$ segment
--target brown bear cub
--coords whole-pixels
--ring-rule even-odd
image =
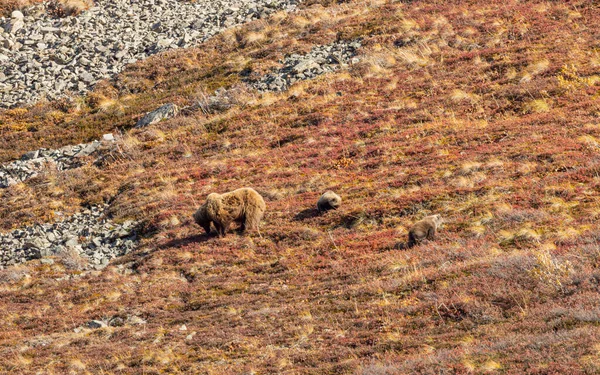
[[[317,203],[317,210],[320,212],[328,211],[329,210],[336,209],[340,206],[342,201],[341,197],[332,191],[327,191],[320,197]]]
[[[207,234],[211,232],[211,223],[213,223],[220,237],[224,237],[232,222],[237,222],[241,224],[240,230],[259,230],[259,225],[264,213],[266,206],[262,197],[253,188],[241,188],[230,192],[222,194],[212,193],[208,195],[206,201],[193,215],[194,221],[199,225],[204,228]]]
[[[441,215],[438,214],[434,215],[428,216],[414,224],[410,229],[408,235],[408,241],[405,247],[409,248],[414,246],[420,243],[425,239],[434,240],[436,234],[438,229],[443,222]]]

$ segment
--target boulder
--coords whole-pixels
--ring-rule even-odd
[[[104,322],[100,320],[92,320],[88,322],[87,321],[86,326],[91,329],[96,329],[103,328],[107,327],[107,324]]]
[[[173,117],[177,115],[179,111],[178,106],[172,103],[163,105],[154,111],[148,113],[137,122],[135,127],[138,128],[145,127],[150,125]]]
[[[22,12],[18,10],[14,10],[11,14],[11,18],[14,19],[23,20],[24,18],[24,16]]]
[[[23,28],[25,24],[24,24],[23,20],[19,19],[13,19],[5,25],[4,28],[5,31],[10,34],[14,34],[18,31]]]

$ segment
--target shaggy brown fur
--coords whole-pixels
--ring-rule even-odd
[[[212,193],[208,195],[206,202],[198,209],[194,215],[195,222],[204,228],[208,234],[210,231],[210,224],[213,223],[219,235],[224,237],[232,222],[240,222],[242,231],[249,230],[259,230],[259,225],[264,213],[266,206],[262,197],[253,188],[243,188],[222,194]]]
[[[412,247],[420,243],[423,239],[434,240],[436,234],[439,227],[443,222],[442,216],[438,214],[434,215],[428,216],[414,224],[409,230],[408,239],[406,246],[408,248]]]
[[[341,205],[341,201],[342,201],[341,197],[332,191],[327,191],[320,197],[317,203],[317,208],[319,212],[322,212],[333,209],[337,209]]]

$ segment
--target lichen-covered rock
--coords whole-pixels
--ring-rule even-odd
[[[152,124],[171,118],[175,116],[179,113],[179,109],[177,105],[170,103],[162,106],[153,111],[148,113],[137,122],[135,127],[138,128],[145,127]]]

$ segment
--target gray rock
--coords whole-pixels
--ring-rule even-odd
[[[19,30],[23,28],[25,24],[24,24],[23,20],[19,19],[14,19],[5,25],[4,30],[8,33],[12,34],[16,34]]]
[[[21,157],[21,160],[30,160],[35,159],[39,157],[40,150],[36,150],[34,151],[30,151],[25,154]]]
[[[38,238],[34,238],[30,240],[25,242],[23,246],[24,249],[43,249],[47,248],[50,244],[45,238],[39,237]]]
[[[81,79],[86,83],[91,83],[95,82],[95,79],[93,74],[86,72],[81,75]]]
[[[315,68],[319,68],[319,66],[318,62],[312,59],[306,59],[308,60],[301,61],[296,65],[293,67],[292,71],[297,74],[305,72],[307,70],[313,69]]]
[[[40,30],[43,33],[56,33],[60,31],[60,29],[55,27],[49,26],[44,26],[46,27],[41,27]]]
[[[351,41],[338,41],[328,45],[318,46],[314,47],[310,52],[305,55],[292,54],[281,61],[282,67],[264,76],[257,78],[245,78],[244,81],[248,83],[254,88],[261,92],[272,91],[282,91],[287,90],[290,85],[296,81],[310,79],[322,74],[334,71],[345,65],[352,63],[357,50],[361,44],[359,40]]]
[[[5,188],[9,186],[26,180],[36,176],[46,168],[49,164],[54,164],[59,171],[76,168],[82,165],[82,161],[78,157],[92,155],[98,150],[103,142],[95,141],[88,144],[69,146],[54,150],[41,149],[28,152],[19,159],[4,165],[0,165],[0,188]]]
[[[79,242],[76,237],[71,237],[65,242],[65,246],[70,247],[75,247],[79,245]]]
[[[22,12],[18,10],[14,10],[11,14],[11,18],[14,19],[24,20],[24,16]]]
[[[104,328],[108,326],[106,323],[100,320],[93,320],[86,323],[86,326],[91,329],[95,329]]]
[[[179,113],[179,108],[174,104],[170,103],[164,105],[153,111],[147,114],[137,122],[135,127],[138,128],[144,127],[161,121],[175,116]]]
[[[88,156],[95,152],[101,144],[98,142],[93,142],[86,145],[78,152],[74,155],[73,156],[81,157],[84,156]]]

